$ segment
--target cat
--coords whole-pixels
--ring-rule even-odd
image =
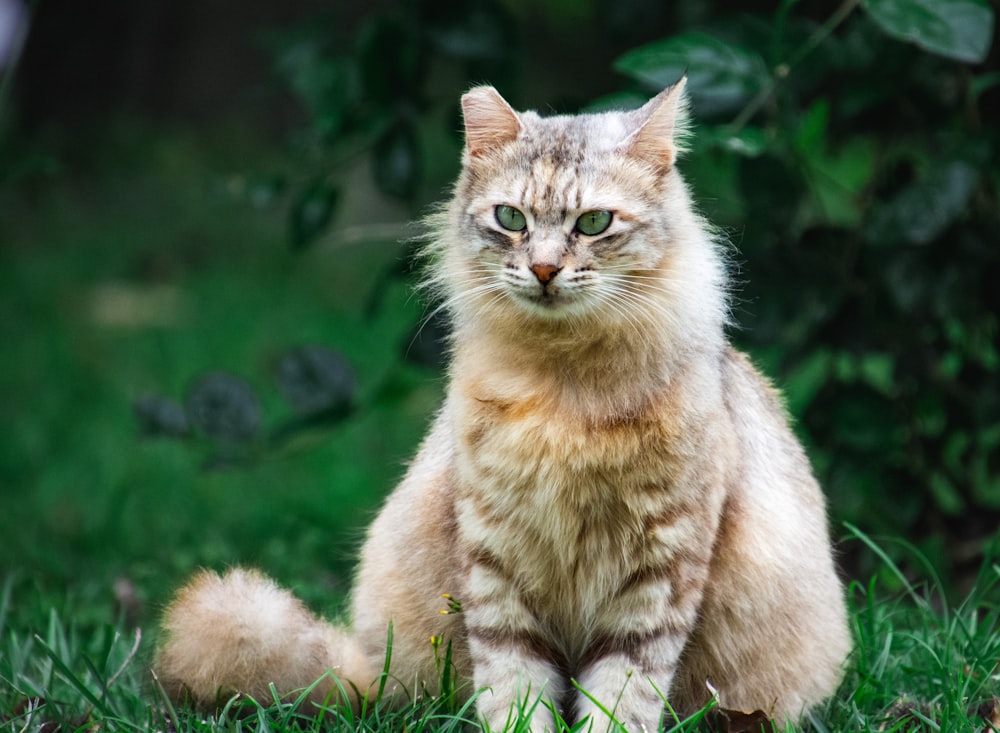
[[[442,298],[454,324],[446,400],[405,477],[369,529],[355,580],[351,629],[329,625],[257,571],[201,572],[167,608],[155,670],[168,693],[208,705],[236,691],[270,700],[269,682],[283,695],[308,686],[332,670],[310,693],[315,701],[344,694],[353,705],[382,671],[392,623],[390,694],[437,694],[439,678],[435,660],[442,641],[451,643],[454,666],[489,730],[504,730],[517,703],[535,732],[555,730],[554,711],[570,723],[589,717],[595,731],[609,727],[608,710],[627,731],[658,731],[667,701],[677,714],[694,713],[715,695],[721,705],[793,720],[836,690],[850,645],[842,587],[836,575],[823,497],[774,389],[725,338],[729,317],[725,258],[711,229],[695,212],[676,165],[687,133],[684,78],[637,110],[551,117],[515,112],[493,87],[476,87],[462,97],[466,147],[452,200],[431,217],[427,286]]]

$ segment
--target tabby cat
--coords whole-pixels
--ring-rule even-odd
[[[514,111],[491,86],[474,88],[462,98],[466,139],[462,171],[450,202],[432,217],[433,242],[428,249],[429,286],[443,299],[454,324],[447,398],[414,462],[370,529],[357,572],[351,629],[329,626],[256,571],[203,572],[181,591],[166,613],[156,672],[170,693],[208,705],[236,691],[270,699],[269,682],[282,694],[306,687],[329,671],[346,682],[339,688],[329,675],[311,692],[315,701],[355,686],[362,694],[382,671],[391,622],[391,686],[399,696],[438,690],[435,638],[450,643],[466,695],[478,690],[477,714],[493,730],[503,730],[515,702],[530,715],[531,731],[554,730],[554,710],[570,723],[590,716],[594,731],[609,726],[608,710],[629,731],[658,730],[667,700],[680,714],[696,711],[716,692],[721,705],[793,719],[835,690],[849,645],[842,588],[835,573],[823,498],[775,391],[726,340],[727,280],[720,245],[694,210],[676,165],[686,130],[684,79],[634,111],[547,117]]]

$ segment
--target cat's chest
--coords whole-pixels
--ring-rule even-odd
[[[609,483],[624,484],[657,480],[683,460],[687,442],[680,408],[663,399],[648,404],[630,414],[602,414],[583,416],[561,406],[557,400],[537,395],[505,400],[476,395],[461,400],[454,425],[463,472],[481,482],[503,486],[510,491],[547,487],[555,491],[565,490],[582,501]]]
[[[586,604],[612,592],[622,577],[651,562],[651,557],[660,551],[651,531],[658,517],[690,498],[685,496],[690,445],[670,404],[660,404],[620,419],[586,420],[561,411],[545,398],[499,401],[477,398],[465,402],[455,413],[460,530],[469,544],[498,558],[534,593]]]

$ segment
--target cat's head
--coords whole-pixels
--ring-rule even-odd
[[[466,139],[462,170],[451,205],[436,225],[442,235],[438,246],[448,266],[434,276],[459,312],[463,305],[476,305],[477,314],[558,321],[595,315],[604,320],[634,321],[669,309],[671,283],[682,266],[684,240],[706,240],[700,220],[692,212],[686,189],[675,169],[687,121],[683,79],[636,110],[549,117],[514,111],[493,87],[476,87],[462,97]]]

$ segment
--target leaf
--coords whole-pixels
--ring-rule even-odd
[[[801,418],[820,390],[830,378],[832,357],[830,351],[824,348],[817,348],[800,361],[784,376],[782,386],[789,412],[797,418]]]
[[[149,394],[138,397],[133,404],[133,412],[139,426],[140,434],[144,437],[184,437],[190,433],[190,426],[182,405],[177,401],[157,395]]]
[[[716,148],[745,157],[752,158],[759,156],[769,151],[772,145],[772,139],[765,130],[758,127],[747,126],[735,131],[728,125],[717,125],[700,128],[695,139],[696,148]]]
[[[241,378],[222,372],[215,372],[201,377],[191,386],[187,399],[187,414],[192,425],[199,431],[210,438],[229,443],[241,443],[251,441],[260,430],[262,416],[261,407],[256,394],[250,385]]]
[[[637,48],[620,57],[615,63],[615,69],[657,91],[672,84],[687,72],[690,94],[700,113],[706,115],[733,110],[762,89],[769,79],[766,64],[758,54],[736,46],[704,33],[693,32],[682,34]]]
[[[868,352],[858,357],[858,374],[863,382],[884,396],[892,397],[896,394],[895,373],[895,362],[891,354],[879,352]]]
[[[720,707],[710,711],[708,723],[711,730],[717,733],[773,733],[776,729],[774,721],[762,710],[757,710],[750,712],[728,709]]]
[[[947,229],[964,210],[978,182],[979,174],[973,164],[957,159],[936,165],[884,205],[875,210],[866,233],[867,240],[874,244],[890,245],[900,243],[920,245],[928,244]]]
[[[380,107],[387,109],[395,107],[403,100],[416,100],[424,87],[422,80],[426,66],[424,45],[419,27],[400,17],[390,16],[375,16],[358,33],[358,59],[361,83],[367,98]]]
[[[904,41],[910,41],[928,51],[956,60],[971,63],[980,63],[985,59],[989,51],[993,34],[994,12],[983,0],[864,0],[862,6],[878,26],[889,35]]]
[[[399,198],[409,198],[415,191],[420,179],[420,158],[416,135],[410,125],[399,125],[392,128],[378,141],[373,152],[372,162],[374,179],[380,190],[389,195]]]
[[[315,241],[324,231],[331,221],[334,209],[339,198],[339,191],[325,180],[319,179],[312,182],[301,192],[292,205],[290,225],[291,231],[291,244],[294,250],[303,250]]]
[[[293,349],[282,358],[278,366],[277,381],[281,392],[300,415],[341,410],[353,403],[357,386],[355,375],[348,362],[340,353],[324,346],[310,345]]]
[[[831,149],[829,130],[830,102],[822,97],[811,105],[802,116],[792,141],[811,196],[804,197],[799,215],[802,227],[818,226],[857,227],[862,218],[862,194],[873,175],[875,157],[873,140],[857,135]]]
[[[952,481],[940,471],[933,471],[928,478],[928,487],[938,509],[947,515],[958,516],[966,507],[965,501]]]
[[[441,311],[437,311],[430,317],[422,321],[407,338],[403,358],[412,363],[437,369],[443,369],[447,362],[448,346],[451,327],[449,320]]]
[[[464,60],[502,60],[509,49],[511,32],[515,26],[506,10],[499,5],[462,3],[458,5],[444,4],[437,8],[431,4],[426,11],[430,14],[437,14],[427,20],[427,35],[430,41],[445,54]]]

